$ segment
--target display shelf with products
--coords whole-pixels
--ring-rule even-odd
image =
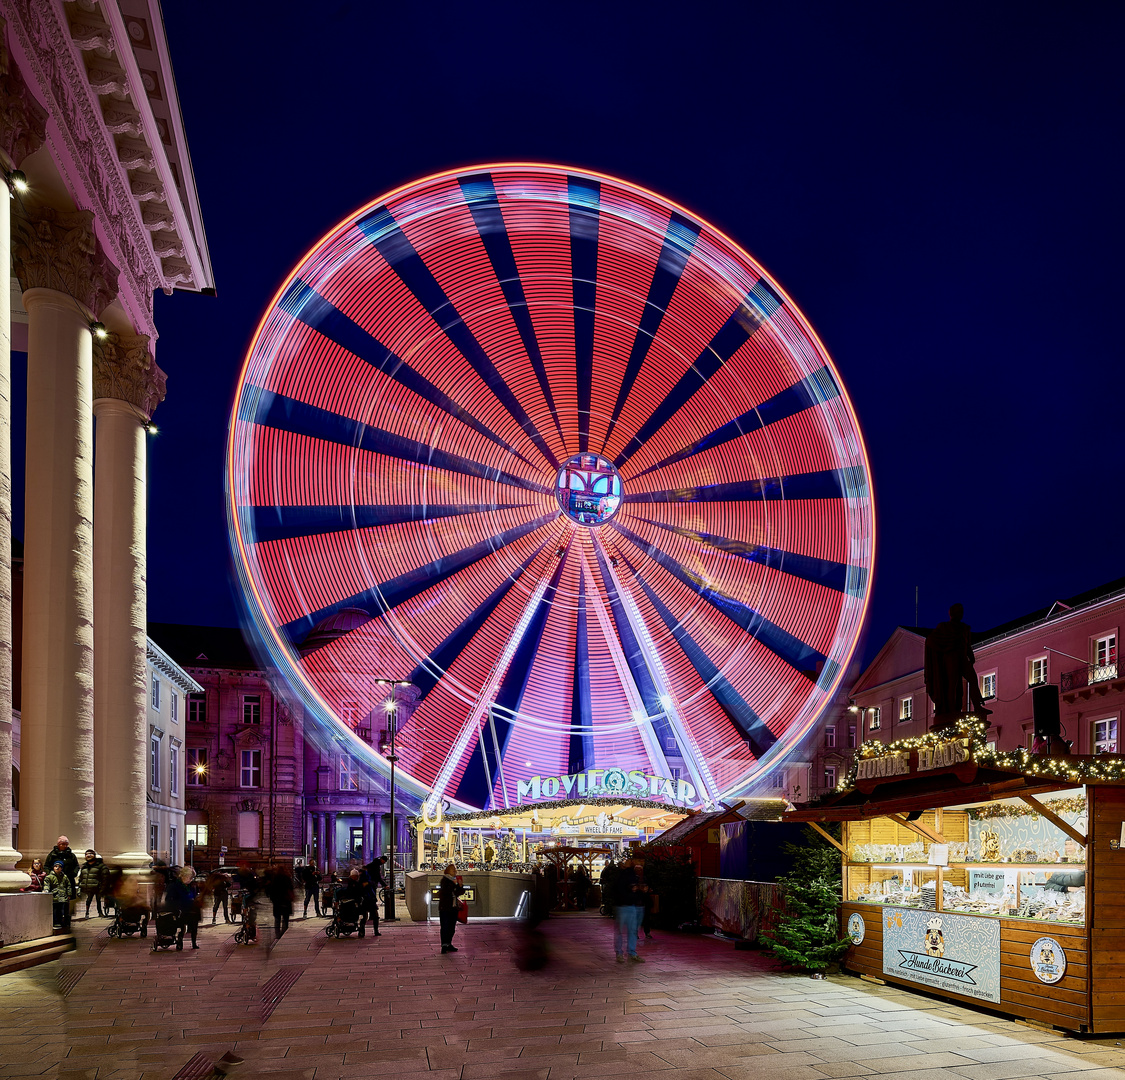
[[[786,811],[785,820],[811,822],[827,836],[827,824],[839,823],[843,881],[841,925],[852,941],[845,959],[846,970],[1072,1031],[1103,1033],[1125,1031],[1125,763],[1117,756],[1050,758],[997,754],[986,747],[981,726],[973,721],[953,737],[934,734],[881,746],[864,745],[852,772],[830,796]]]

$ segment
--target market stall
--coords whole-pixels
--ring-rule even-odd
[[[864,744],[850,773],[833,795],[786,812],[785,821],[842,822],[841,848],[843,864],[842,925],[852,940],[845,964],[852,971],[1077,1032],[1125,1031],[1125,762],[1115,757],[1043,757],[1023,751],[1000,754],[986,746],[980,725],[970,722],[954,737],[923,736],[890,744]]]

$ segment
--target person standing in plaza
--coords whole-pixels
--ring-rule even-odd
[[[288,872],[281,866],[275,864],[271,866],[266,879],[266,891],[272,905],[276,938],[280,939],[288,929],[290,918],[292,914],[294,897],[293,882]]]
[[[615,935],[614,940],[617,963],[623,963],[627,958],[634,962],[645,962],[636,953],[637,933],[644,910],[646,888],[637,873],[634,861],[630,858],[625,860],[618,869],[615,880]]]
[[[221,904],[224,914],[224,923],[230,923],[229,903],[230,881],[226,874],[219,870],[214,870],[207,879],[207,885],[213,897],[212,926],[217,922],[217,912]]]
[[[72,884],[76,888],[77,877],[79,869],[77,857],[70,847],[67,836],[60,836],[46,859],[45,864],[49,871],[52,869],[56,860],[62,860],[64,871],[70,879]]]
[[[459,899],[465,889],[453,863],[449,863],[446,867],[440,883],[438,900],[441,948],[442,953],[458,951],[453,942],[458,920]]]
[[[308,908],[311,900],[314,906],[315,916],[322,917],[320,898],[320,885],[321,877],[315,865],[310,863],[301,868],[298,876],[301,883],[304,887],[304,894],[303,917],[307,919]]]
[[[43,891],[45,879],[47,875],[47,871],[44,867],[42,859],[33,859],[32,865],[29,871],[30,880],[29,884],[20,890],[24,892],[39,892]]]
[[[365,901],[373,936],[380,936],[379,923],[380,914],[379,909],[381,890],[385,890],[387,883],[383,873],[383,868],[386,862],[386,856],[381,856],[374,859],[363,868],[365,879]]]
[[[85,898],[85,908],[84,919],[89,920],[90,914],[91,901],[96,901],[96,908],[98,916],[103,916],[102,900],[103,880],[106,868],[104,863],[93,850],[86,850],[84,861],[79,870],[77,881],[77,888]]]
[[[44,889],[51,894],[53,903],[53,926],[57,929],[69,930],[71,920],[70,905],[76,894],[74,883],[65,871],[62,859],[56,859],[49,874],[45,878]]]

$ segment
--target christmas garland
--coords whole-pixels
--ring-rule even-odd
[[[971,819],[976,820],[1022,817],[1037,814],[1030,806],[1021,806],[1004,803],[994,803],[968,809],[968,814]],[[1087,803],[1085,796],[1076,796],[1044,801],[1044,805],[1056,814],[1071,813],[1086,813]]]
[[[578,806],[594,807],[627,805],[638,808],[651,809],[686,816],[693,812],[689,808],[661,802],[641,800],[632,801],[621,797],[600,797],[561,800],[553,799],[496,810],[491,813],[478,811],[443,815],[442,820],[450,822],[481,819],[487,817],[501,817],[529,813],[535,810],[552,809],[557,807]],[[422,820],[420,816],[413,820],[419,824]]]

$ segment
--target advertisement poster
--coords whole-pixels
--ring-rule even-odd
[[[883,923],[883,972],[888,975],[984,1001],[1000,1003],[1000,925],[998,920],[948,914],[926,910],[884,907],[882,911]]]

